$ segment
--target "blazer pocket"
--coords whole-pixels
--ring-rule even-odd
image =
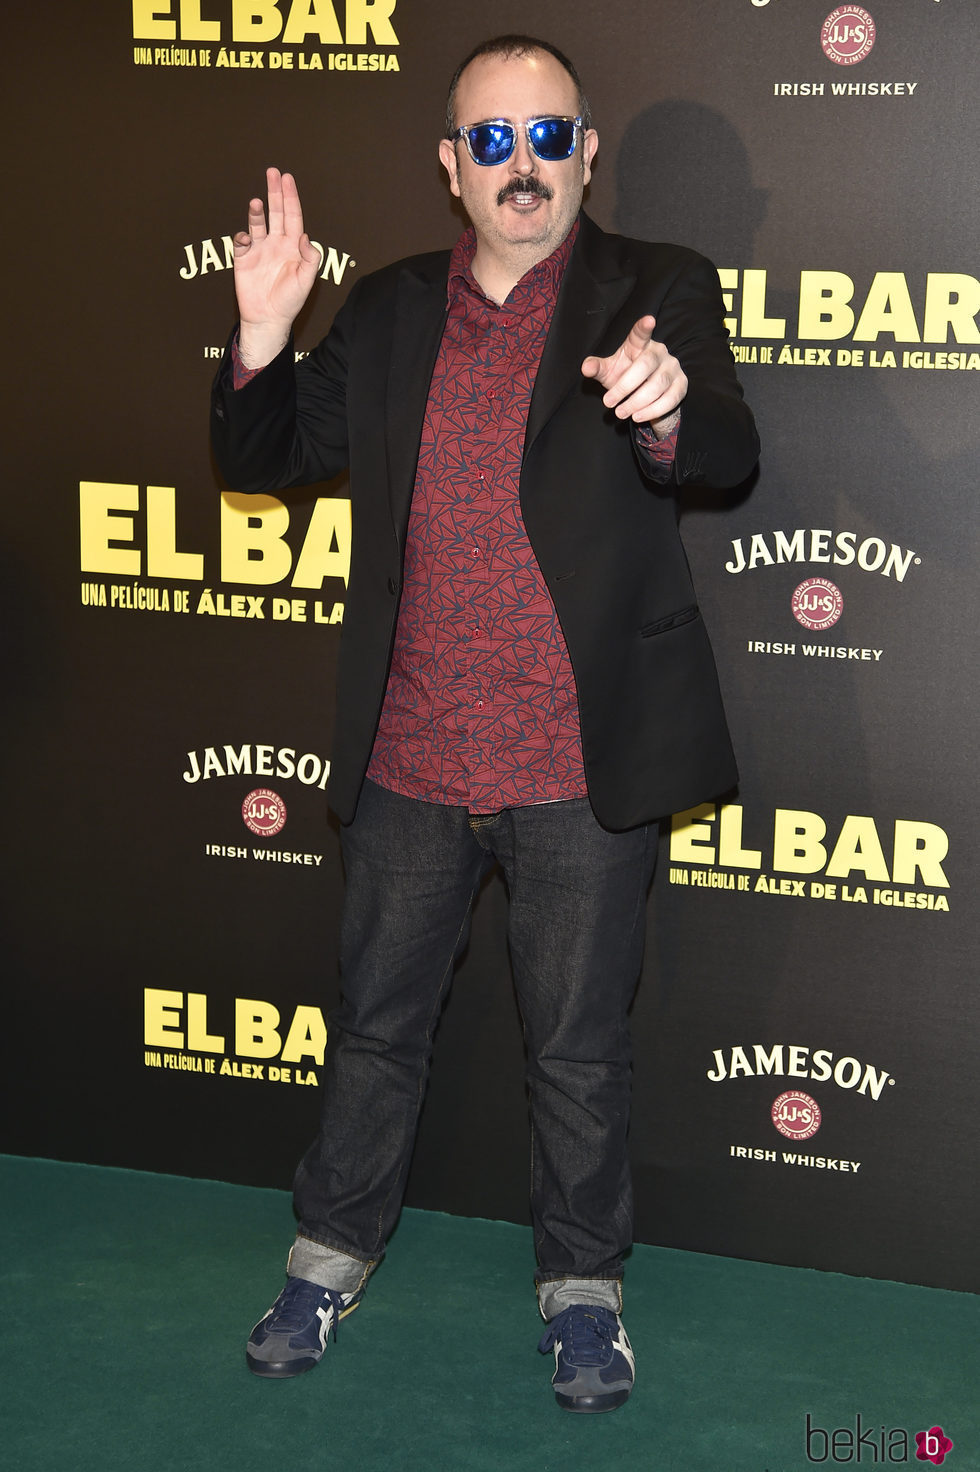
[[[699,607],[695,604],[691,604],[642,627],[640,631],[641,637],[648,638],[682,626],[700,618]]]

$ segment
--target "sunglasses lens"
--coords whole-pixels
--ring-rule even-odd
[[[467,130],[466,136],[472,157],[480,165],[489,166],[504,162],[513,151],[515,139],[515,130],[510,124],[493,122],[478,125]]]
[[[575,121],[570,119],[553,117],[536,120],[530,127],[530,143],[536,154],[544,161],[558,161],[568,158],[573,151],[575,143]]]

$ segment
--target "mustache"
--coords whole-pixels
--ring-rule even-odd
[[[517,178],[513,179],[498,192],[497,199],[498,205],[502,205],[511,197],[515,195],[532,195],[547,200],[553,199],[553,190],[546,184],[533,175],[523,180]]]

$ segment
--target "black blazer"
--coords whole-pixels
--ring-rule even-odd
[[[737,776],[714,665],[677,528],[675,492],[682,485],[735,486],[751,473],[758,455],[757,432],[735,376],[716,271],[708,260],[686,249],[608,235],[583,215],[544,349],[529,412],[520,485],[524,524],[558,614],[576,679],[588,789],[595,815],[608,829],[621,830],[688,807],[731,788]],[[353,817],[384,698],[401,587],[403,552],[429,382],[444,326],[449,253],[412,257],[364,278],[354,287],[327,337],[294,369],[292,343],[244,388],[234,392],[227,352],[213,391],[212,440],[219,468],[234,490],[259,493],[330,478],[349,467],[353,522],[352,553],[338,680],[338,709],[329,788],[331,804],[344,823]],[[638,451],[632,430],[602,406],[602,390],[580,374],[584,356],[611,353],[645,312],[657,317],[656,337],[678,358],[690,382],[669,479]]]

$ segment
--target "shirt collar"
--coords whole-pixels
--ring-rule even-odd
[[[580,221],[577,217],[565,238],[552,254],[531,268],[514,288],[507,302],[518,306],[540,283],[552,299],[556,297],[579,230]],[[485,296],[471,269],[477,246],[475,230],[469,225],[458,239],[451,253],[447,286],[447,308],[465,287]]]

